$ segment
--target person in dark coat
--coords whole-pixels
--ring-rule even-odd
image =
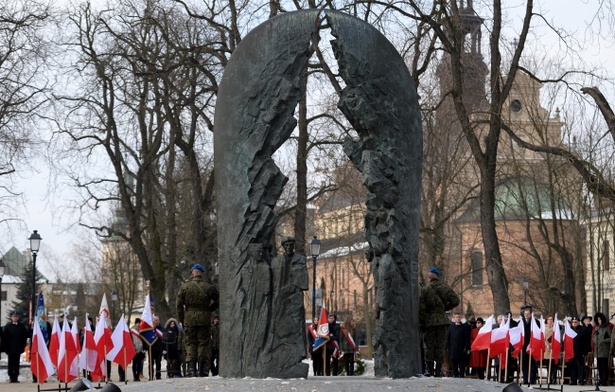
[[[470,350],[470,343],[471,327],[466,323],[461,323],[461,313],[455,312],[453,318],[453,323],[449,326],[446,343],[446,347],[453,371],[453,377],[458,378],[465,378],[465,371],[467,355]]]
[[[28,333],[25,325],[19,322],[20,314],[14,310],[11,314],[11,322],[6,324],[3,330],[3,350],[8,356],[8,374],[11,383],[18,383],[20,356],[24,351],[27,343]]]
[[[211,369],[212,376],[217,376],[219,373],[219,364],[220,360],[219,353],[219,340],[220,320],[218,316],[214,316],[212,321],[211,332],[212,339],[211,346],[211,353],[210,357]]]
[[[340,335],[340,326],[336,323],[337,317],[334,315],[328,315],[328,326],[330,335],[330,339],[326,346],[325,372],[327,376],[338,376],[338,367],[339,363],[338,358],[340,347],[339,349]]]
[[[153,317],[154,328],[157,338],[151,346],[151,349],[148,354],[151,353],[150,362],[151,369],[155,371],[155,379],[160,381],[161,377],[161,362],[163,354],[164,346],[162,339],[164,334],[164,330],[160,324],[160,320],[158,316]],[[151,379],[151,373],[150,376]]]
[[[162,340],[164,346],[165,358],[167,362],[167,377],[172,378],[181,377],[179,343],[179,330],[177,320],[173,318],[169,318],[165,324],[165,331]]]
[[[578,317],[573,317],[571,321],[571,327],[577,335],[573,339],[573,343],[574,357],[568,362],[568,366],[570,378],[570,385],[585,385],[584,378],[585,355],[591,350],[591,346],[588,342],[588,337],[591,337],[591,331],[584,325],[580,321]]]

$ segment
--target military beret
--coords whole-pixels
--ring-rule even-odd
[[[194,264],[194,267],[193,265],[192,270],[196,270],[195,269],[200,271],[205,272],[205,268],[200,264],[196,263],[198,264]]]
[[[440,271],[436,268],[435,267],[431,267],[429,270],[429,272],[434,274],[439,277],[441,276],[441,275]]]

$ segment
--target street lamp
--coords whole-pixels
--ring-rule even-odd
[[[316,316],[316,262],[320,252],[321,241],[317,239],[317,236],[314,236],[310,243],[310,253],[312,257],[313,261],[313,278],[312,305],[312,321]]]
[[[118,298],[118,294],[116,290],[113,290],[111,293],[112,307],[112,322],[116,321],[115,320],[115,315],[116,303]]]
[[[529,286],[529,281],[527,277],[523,277],[522,282],[523,287],[524,291],[524,306],[528,305],[527,304],[527,293]]]
[[[32,316],[31,320],[34,324],[36,313],[36,308],[37,304],[36,299],[36,262],[37,254],[40,248],[40,243],[42,238],[35,229],[29,238],[30,244],[30,250],[32,254],[32,301]]]

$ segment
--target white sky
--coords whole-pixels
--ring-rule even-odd
[[[36,166],[38,171],[22,174],[23,178],[17,180],[17,191],[24,191],[25,203],[28,209],[21,214],[24,224],[13,224],[11,233],[0,236],[0,253],[5,253],[12,245],[21,251],[29,247],[28,236],[37,229],[43,238],[37,264],[41,271],[50,278],[54,276],[51,264],[64,263],[72,259],[72,244],[79,244],[83,231],[76,226],[77,217],[68,215],[57,209],[65,197],[61,194],[49,194],[55,187],[48,188],[48,179],[50,174],[46,166],[41,162]],[[598,2],[594,0],[542,0],[536,7],[536,12],[545,12],[547,21],[570,30],[574,28],[578,39],[584,39],[587,33],[586,26],[595,16]],[[603,65],[610,77],[615,78],[615,48],[612,43],[615,29],[604,24],[601,31],[607,39],[594,40],[590,49],[582,57],[587,63]],[[523,6],[521,0],[505,2],[507,7],[518,8],[521,13]],[[615,105],[615,94],[605,86],[605,91],[612,105]],[[488,41],[488,33],[483,30],[483,44]],[[479,0],[474,0],[475,8],[477,8]],[[552,39],[545,36],[545,40]]]

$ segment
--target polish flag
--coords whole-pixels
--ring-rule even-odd
[[[510,320],[508,317],[507,320],[501,322],[500,327],[492,331],[491,339],[490,344],[490,357],[492,358],[498,355],[506,353],[506,350],[509,346],[509,340]]]
[[[59,344],[58,359],[57,376],[60,381],[67,383],[77,378],[78,376],[78,368],[76,365],[76,360],[78,353],[77,347],[75,345],[75,341],[68,327],[68,323],[65,316],[62,329],[59,333]]]
[[[480,329],[476,337],[471,346],[471,350],[476,351],[485,350],[489,349],[491,342],[492,331],[494,318],[492,314],[485,322],[485,323]]]
[[[83,345],[80,356],[79,361],[79,368],[92,372],[94,371],[97,363],[98,354],[92,330],[88,320],[88,315],[86,312],[85,321],[85,326],[83,330],[84,334]]]
[[[59,323],[57,319],[57,315],[55,315],[53,324],[51,338],[50,336],[49,352],[52,363],[58,368],[59,337],[60,331]]]
[[[118,364],[124,369],[126,369],[128,365],[135,355],[135,351],[132,342],[131,335],[124,318],[124,314],[122,314],[115,329],[112,334],[111,338],[113,343],[113,348],[107,355],[107,359]]]
[[[106,327],[106,321],[104,317],[99,317],[97,323],[93,339],[96,346],[97,354],[97,360],[94,368],[91,372],[92,379],[96,382],[102,380],[106,375],[106,354],[114,347],[111,338],[111,329]]]
[[[524,337],[524,333],[523,324],[519,324],[518,326],[514,327],[509,330],[510,343],[513,347],[513,351],[512,354],[513,358],[517,358],[522,349],[523,345]]]
[[[110,328],[112,327],[111,322],[111,318],[107,301],[106,297],[106,293],[103,293],[103,297],[101,301],[101,305],[100,305],[98,317],[102,317],[105,321],[106,328]]]
[[[71,327],[71,334],[74,340],[76,349],[77,349],[77,353],[81,351],[81,349],[79,337],[77,325],[77,318],[75,317],[73,321],[73,323]]]
[[[571,327],[567,319],[566,319],[564,323],[565,324],[564,337],[564,357],[565,363],[575,357],[573,339],[578,335]]]
[[[31,347],[31,370],[34,376],[36,376],[38,383],[44,383],[50,376],[54,374],[54,368],[44,339],[41,330],[39,323],[35,321]]]
[[[557,365],[558,363],[561,351],[562,343],[561,330],[560,332],[558,321],[557,312],[554,317],[553,333],[551,345],[552,355],[553,362]]]
[[[532,357],[536,360],[541,360],[542,354],[544,350],[544,335],[541,327],[537,324],[533,314],[530,320],[531,326],[531,331],[530,342],[527,348],[527,352],[531,352]]]

